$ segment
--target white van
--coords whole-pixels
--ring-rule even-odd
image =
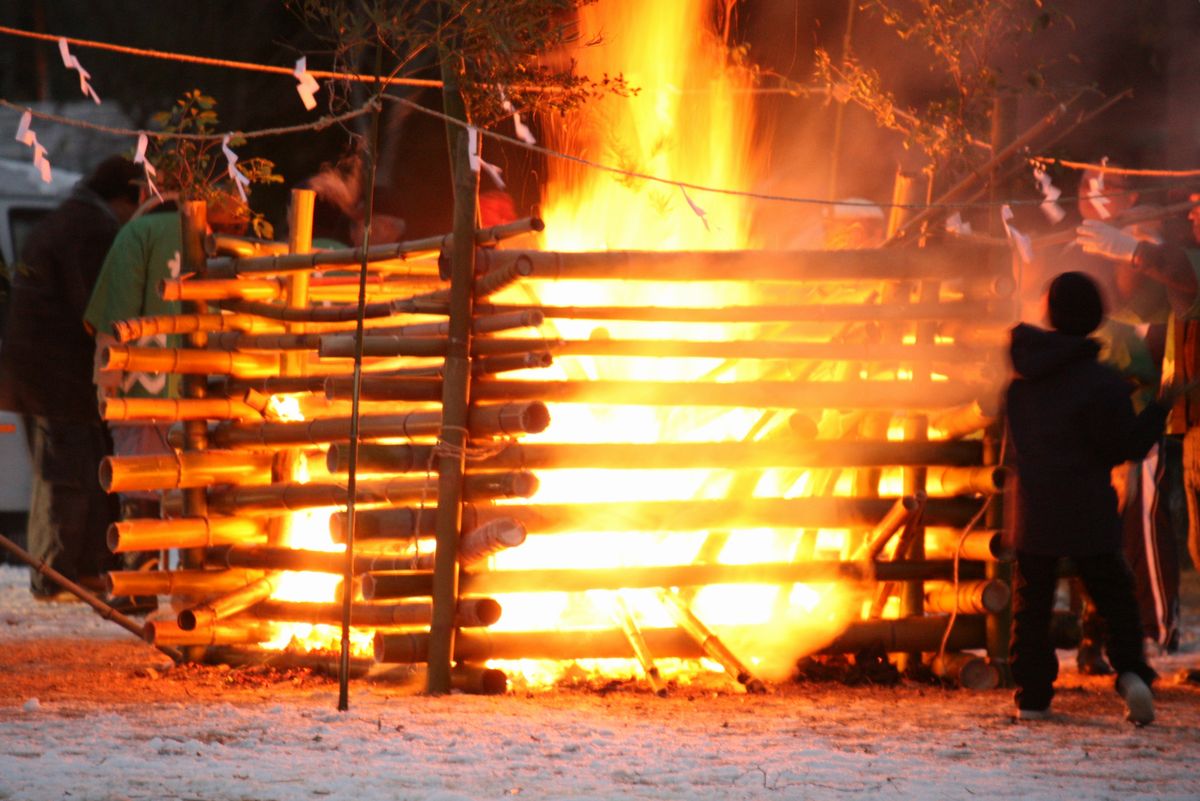
[[[40,218],[59,204],[82,176],[78,173],[53,168],[51,184],[44,183],[30,163],[0,159],[0,337],[7,311],[9,280],[8,272],[16,262],[29,232]],[[23,544],[31,486],[30,475],[31,469],[25,431],[20,416],[6,411],[0,411],[0,533]]]

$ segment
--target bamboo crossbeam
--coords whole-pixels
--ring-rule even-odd
[[[153,595],[190,596],[207,595],[232,591],[253,582],[263,575],[262,571],[236,569],[232,570],[111,571],[105,575],[109,594],[116,596],[148,596]]]
[[[239,299],[253,301],[269,301],[281,298],[285,292],[279,281],[271,279],[246,280],[244,279],[189,279],[163,279],[159,285],[159,294],[165,301],[214,301],[232,299]]]
[[[278,374],[279,360],[277,355],[193,349],[163,348],[151,348],[128,346],[111,346],[101,350],[101,369],[109,371],[148,372],[161,372],[192,375],[220,374],[247,377],[260,377]]]
[[[632,650],[622,629],[581,629],[575,630],[508,632],[489,631],[485,632],[463,631],[456,640],[454,659],[470,661],[533,659],[566,660],[594,658],[633,658]],[[947,628],[947,619],[940,617],[876,621],[854,621],[838,638],[819,652],[827,654],[853,653],[872,647],[880,647],[889,652],[936,651]],[[422,663],[426,660],[428,636],[425,632],[391,633],[377,632],[374,642],[375,661],[381,663]],[[698,659],[706,655],[695,641],[679,628],[642,629],[647,647],[660,658]],[[986,635],[983,617],[959,616],[950,631],[946,646],[953,650],[980,648]],[[750,639],[758,631],[760,639],[779,635],[775,628],[742,626],[730,628],[726,635],[731,638]]]
[[[356,304],[346,304],[330,306],[303,307],[298,308],[247,300],[228,300],[221,302],[222,307],[233,313],[253,315],[276,321],[324,323],[353,321],[357,319],[358,309]],[[393,302],[366,303],[363,313],[366,319],[386,318],[393,314]],[[438,313],[415,308],[407,311],[413,313]]]
[[[323,266],[354,265],[361,263],[364,257],[363,248],[356,248],[242,258],[209,258],[207,264],[207,274],[216,277],[232,277],[254,273],[281,273],[313,270]],[[452,243],[454,236],[447,234],[402,242],[368,246],[365,256],[368,263],[402,259],[411,255],[442,250]],[[544,223],[536,216],[475,231],[475,243],[481,246],[490,245],[511,237],[544,229]]]
[[[132,490],[151,490],[202,487],[223,483],[248,484],[270,483],[274,456],[270,454],[209,450],[211,451],[178,452],[170,455],[128,456],[108,456],[101,460],[98,476],[101,487],[107,492],[124,492]]]
[[[473,462],[467,469],[562,469],[585,468],[624,469],[666,469],[715,468],[734,469],[914,466],[928,465],[967,466],[980,464],[983,444],[978,441],[929,442],[812,440],[794,443],[743,442],[645,443],[510,443],[500,451]],[[359,472],[406,472],[427,470],[433,445],[365,443],[359,446],[358,465]],[[332,443],[327,452],[326,465],[330,473],[343,473],[348,469],[349,451],[345,443]]]
[[[396,604],[373,604],[357,603],[352,606],[351,617],[353,626],[365,628],[386,628],[420,626],[429,626],[433,605],[428,601],[413,601]],[[291,602],[268,600],[257,605],[251,614],[261,619],[284,622],[337,625],[341,622],[342,612],[341,603]],[[459,600],[455,622],[458,627],[489,627],[500,619],[502,610],[498,602],[490,598],[464,598]]]
[[[951,582],[931,582],[925,585],[925,610],[933,613],[996,614],[1007,608],[1011,600],[1011,590],[1008,583],[994,579],[966,581],[955,584]]]
[[[249,622],[241,620],[197,627],[191,630],[186,630],[180,627],[177,621],[169,620],[155,620],[146,622],[146,641],[152,644],[181,646],[188,645],[204,646],[242,644],[253,644],[270,640],[272,636],[271,625],[256,621]]]
[[[477,268],[485,274],[518,265],[524,266],[532,280],[698,281],[703,280],[776,281],[846,281],[887,280],[906,281],[925,278],[948,278],[960,275],[969,264],[975,272],[999,273],[1009,265],[1007,259],[989,259],[998,249],[956,243],[919,248],[888,250],[876,249],[801,251],[738,250],[718,251],[629,251],[561,252],[521,250],[482,250],[477,254]]]
[[[951,440],[963,438],[981,431],[996,421],[998,415],[997,400],[981,398],[957,408],[946,410],[931,418],[930,427],[940,433],[941,438]]]
[[[233,486],[211,489],[208,494],[209,508],[215,512],[232,515],[265,511],[296,510],[346,505],[348,497],[345,484],[312,482],[308,483],[279,483],[257,486]],[[436,482],[425,478],[395,478],[387,480],[356,481],[355,498],[357,504],[401,504],[424,500],[434,505],[437,501]],[[538,483],[534,473],[526,470],[500,473],[474,473],[464,478],[463,497],[470,502],[500,498],[528,498],[536,491]]]
[[[248,334],[235,331],[226,331],[210,335],[207,346],[211,349],[229,350],[317,350],[320,346],[323,335],[319,333],[278,333]]]
[[[927,534],[927,548],[930,553],[949,558],[953,558],[957,550],[960,559],[994,562],[1010,561],[1014,555],[1002,532],[993,530],[979,529],[968,532],[964,540],[961,532],[953,529],[928,529]]]
[[[206,517],[163,520],[155,519],[129,519],[110,524],[107,533],[107,545],[113,553],[179,548],[209,547],[232,544],[266,543],[266,531],[262,522],[251,518],[210,516]]]
[[[211,431],[210,442],[213,447],[224,448],[317,444],[349,439],[351,422],[347,416],[294,422],[270,422],[254,424],[220,423]],[[535,401],[471,406],[467,427],[473,437],[483,437],[540,432],[549,425],[549,413],[544,404]],[[365,440],[393,437],[416,437],[436,434],[441,429],[441,411],[419,411],[395,415],[362,415],[359,422],[359,436]]]
[[[518,546],[525,541],[527,533],[523,525],[518,521],[508,518],[497,518],[467,531],[461,536],[457,553],[460,566],[467,567],[474,565],[503,550]],[[412,554],[410,569],[417,571],[433,569],[435,555],[433,551]]]
[[[517,505],[494,507],[465,504],[463,510],[463,528],[479,525],[498,517],[510,517],[521,522],[531,534],[543,535],[577,531],[628,531],[673,532],[705,531],[738,528],[870,528],[881,520],[895,500],[883,498],[812,497],[788,499],[740,499]],[[356,521],[356,536],[365,539],[397,539],[427,535],[432,515],[408,507],[358,511]],[[928,499],[922,519],[927,526],[964,527],[978,510],[981,502],[965,497]],[[344,513],[335,513],[331,519],[331,530],[336,542],[345,524]]]
[[[679,627],[684,631],[697,643],[707,656],[722,665],[726,673],[733,677],[751,693],[766,693],[766,685],[754,676],[744,662],[735,654],[712,632],[675,591],[662,590],[659,595]]]
[[[249,237],[242,237],[216,232],[208,234],[206,238],[206,252],[227,256],[244,257],[279,255],[288,252],[288,243]]]
[[[258,410],[240,400],[216,397],[195,398],[121,398],[110,397],[100,400],[100,416],[107,421],[160,421],[205,420],[262,420],[262,415]]]
[[[259,603],[269,597],[278,588],[279,580],[278,575],[268,574],[253,582],[217,598],[211,599],[201,604],[179,612],[177,619],[180,630],[189,631],[213,627],[219,621],[232,616]]]
[[[253,315],[213,313],[153,316],[117,321],[113,323],[112,332],[119,343],[126,343],[143,337],[161,334],[182,334],[233,331],[247,333],[282,331],[282,325]]]
[[[540,308],[530,307],[494,314],[476,314],[472,321],[472,333],[476,335],[491,333],[527,327],[537,327],[543,324],[545,317]],[[446,336],[449,332],[449,321],[415,323],[397,326],[384,326],[371,328],[371,335],[400,337],[415,336]]]
[[[858,561],[814,560],[800,562],[735,565],[709,564],[642,566],[616,568],[538,569],[463,573],[462,591],[480,594],[547,592],[582,592],[595,590],[650,589],[737,584],[787,585],[801,583],[832,583],[869,581],[872,575],[879,581],[950,579],[953,574],[953,564],[947,560],[929,560],[880,562],[873,571]],[[374,600],[428,596],[431,579],[427,572],[406,570],[369,573],[362,578],[363,597]],[[973,564],[960,566],[960,575],[977,579],[983,571]]]
[[[490,381],[477,383],[471,390],[474,400],[538,400],[554,403],[751,408],[815,409],[842,408],[880,409],[937,409],[967,403],[988,389],[984,386],[927,381],[832,381],[810,382],[768,381],[727,383],[711,382],[689,382],[615,381]],[[427,399],[430,390],[427,383],[408,378],[364,377],[361,383],[361,398],[374,401],[410,401]],[[339,378],[330,378],[326,394],[331,400],[349,397],[350,381]]]
[[[982,494],[987,495],[996,495],[1002,491],[1008,478],[1008,469],[1002,466],[937,466],[928,469],[926,480],[927,491],[932,495],[945,496]]]
[[[235,544],[211,549],[206,554],[207,563],[212,567],[249,568],[264,570],[282,570],[341,574],[345,568],[345,557],[343,552],[310,550],[297,548],[268,546],[248,544]],[[356,575],[377,571],[383,572],[412,571],[420,562],[420,556],[415,554],[385,555],[358,552],[355,556],[353,571]]]
[[[932,321],[960,321],[966,325],[996,328],[999,338],[1012,323],[1011,308],[999,303],[975,300],[907,304],[853,303],[779,305],[766,304],[694,307],[656,306],[531,306],[485,303],[477,305],[476,312],[496,314],[536,309],[542,312],[546,319],[581,319],[692,323],[820,323]]]

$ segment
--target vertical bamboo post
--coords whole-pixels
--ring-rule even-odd
[[[454,622],[457,605],[459,581],[457,547],[461,521],[461,503],[470,383],[470,338],[473,307],[474,259],[474,236],[479,175],[471,169],[468,132],[462,125],[447,125],[447,135],[451,157],[454,205],[448,334],[442,401],[442,425],[438,452],[437,505],[435,520],[435,557],[426,690],[430,694],[445,694],[451,691],[451,665],[455,635]],[[469,122],[466,106],[459,90],[458,77],[447,52],[442,54],[443,106],[449,116],[464,123]]]
[[[204,241],[207,231],[207,208],[204,201],[183,201],[180,206],[181,232],[181,273],[203,278],[206,268]],[[207,446],[207,421],[201,419],[184,421],[184,451],[204,451]],[[205,487],[183,489],[183,514],[187,517],[207,517],[207,497]],[[181,395],[185,398],[202,398],[206,396],[207,380],[205,375],[184,375],[181,384]],[[183,567],[200,567],[203,563],[203,549],[190,549],[181,553]],[[190,314],[204,314],[208,305],[203,301],[183,303],[183,312]],[[207,343],[207,334],[201,332],[188,335],[187,343],[190,347],[203,348]]]
[[[313,216],[316,192],[305,189],[294,189],[291,193],[288,221],[289,227],[288,250],[291,254],[309,253],[312,249]],[[288,273],[285,286],[287,306],[291,308],[305,308],[308,303],[309,273],[302,271]],[[284,375],[302,375],[306,373],[307,351],[294,351],[285,354]],[[289,333],[306,333],[306,325],[302,322],[295,322],[288,325]]]

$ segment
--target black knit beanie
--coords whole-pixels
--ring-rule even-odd
[[[1101,325],[1104,314],[1104,305],[1098,285],[1090,276],[1079,272],[1066,272],[1057,276],[1050,285],[1048,296],[1048,312],[1050,325],[1060,333],[1085,337]]]
[[[105,159],[93,169],[91,173],[84,179],[83,184],[107,201],[121,198],[137,205],[139,198],[139,187],[136,182],[144,179],[143,168],[125,157],[114,155]]]

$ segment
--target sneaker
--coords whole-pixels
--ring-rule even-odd
[[[1015,716],[1018,721],[1034,721],[1047,720],[1052,716],[1049,708],[1037,709],[1030,709],[1018,708]]]
[[[1129,672],[1121,675],[1118,680],[1117,687],[1119,693],[1125,701],[1127,708],[1126,719],[1138,726],[1144,726],[1154,721],[1153,697],[1149,687],[1142,678],[1135,673]]]

